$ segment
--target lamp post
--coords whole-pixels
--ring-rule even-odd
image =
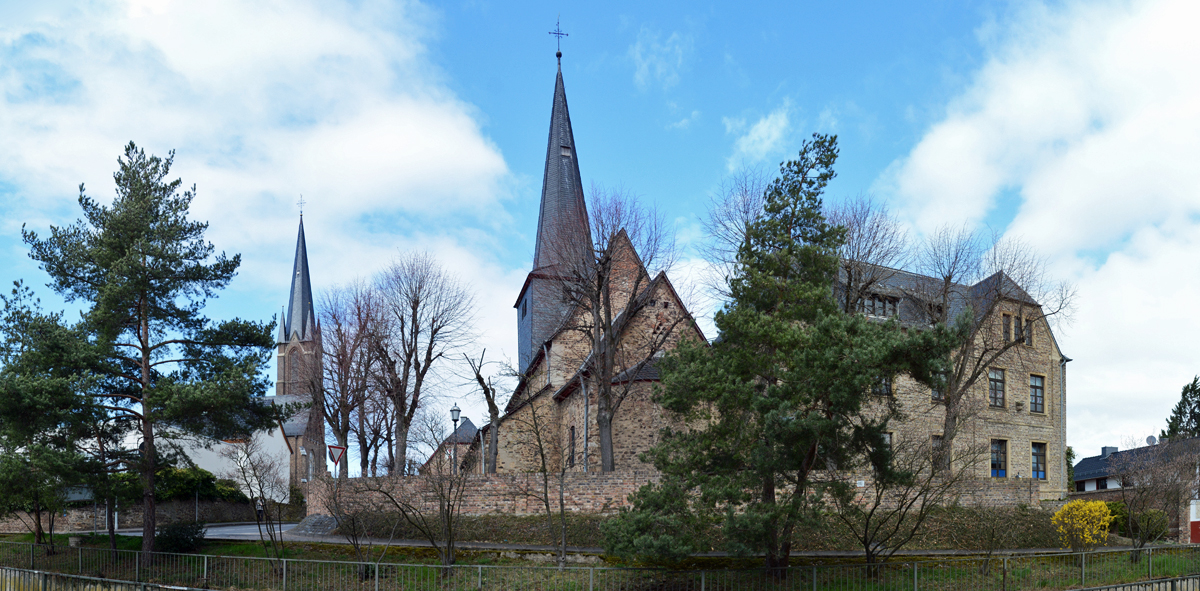
[[[457,424],[460,418],[461,408],[460,410],[456,403],[450,410],[452,420],[454,427],[450,438],[452,447],[452,468],[451,473],[455,474],[458,468],[457,463]]]

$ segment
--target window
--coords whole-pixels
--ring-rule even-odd
[[[1004,440],[991,440],[991,476],[998,478],[1006,477],[1007,459],[1007,452],[1006,447],[1008,443]]]
[[[941,435],[931,435],[931,441],[932,459],[933,469],[936,471],[943,471],[949,469],[949,458],[944,447],[943,439]]]
[[[879,295],[877,294],[871,294],[865,298],[858,301],[858,310],[869,316],[888,317],[893,317],[897,315],[899,300],[898,298]]]
[[[1036,479],[1046,480],[1046,443],[1032,443],[1032,477]]]
[[[872,387],[872,394],[879,396],[890,396],[893,392],[892,376],[884,376],[877,381]]]
[[[888,432],[888,433],[882,433],[884,446],[890,449],[892,445],[892,433]]]
[[[571,426],[569,429],[569,444],[568,467],[574,467],[575,463],[575,457],[576,441],[575,432],[576,434],[575,426]]]
[[[1010,342],[1012,339],[1012,316],[1005,314],[1003,317],[1003,342],[1006,343]]]
[[[1096,490],[1104,490],[1108,488],[1107,478],[1098,478],[1096,481]]]
[[[1080,481],[1076,483],[1076,491],[1079,492],[1085,492],[1086,488],[1086,484],[1085,481]]]
[[[939,385],[931,388],[931,401],[938,403],[945,403],[945,393],[943,387]],[[936,381],[942,384],[946,382],[947,377],[945,373],[939,373],[934,376]]]
[[[1045,413],[1044,402],[1044,379],[1042,376],[1030,375],[1030,412]]]
[[[1005,378],[1003,369],[991,369],[988,374],[989,386],[989,405],[992,407],[1004,408],[1005,404]]]
[[[571,155],[571,148],[568,146],[561,146],[561,155],[565,157],[570,157]]]
[[[1024,328],[1023,333],[1025,345],[1029,346],[1033,346],[1033,329],[1032,320],[1026,319],[1024,322]]]
[[[527,315],[528,307],[528,301],[527,299],[522,302],[521,311],[521,318],[523,318]]]

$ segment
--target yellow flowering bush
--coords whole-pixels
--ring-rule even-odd
[[[1076,552],[1089,551],[1107,540],[1108,528],[1113,517],[1107,504],[1101,501],[1074,500],[1064,505],[1051,519],[1064,547],[1067,547]]]

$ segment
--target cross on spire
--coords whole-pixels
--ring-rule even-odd
[[[549,34],[556,37],[556,45],[557,47],[556,56],[561,62],[561,41],[562,37],[569,36],[569,34],[561,30],[560,24],[561,18],[559,17],[556,21],[556,28],[554,31],[550,31]]]
[[[299,208],[301,217],[303,216],[303,208],[306,203],[307,203],[304,199],[302,193],[297,203],[297,204]]]

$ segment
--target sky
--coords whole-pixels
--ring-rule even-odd
[[[1074,313],[1054,330],[1068,364],[1068,441],[1081,457],[1160,431],[1184,384],[1200,371],[1194,336],[1200,333],[1200,315],[1184,312],[1200,291],[1200,39],[1191,29],[1200,9],[1186,1],[996,2],[524,2],[231,1],[113,0],[74,2],[0,2],[0,281],[26,280],[50,308],[73,307],[51,292],[21,239],[21,227],[40,232],[78,219],[78,185],[100,200],[111,199],[117,158],[129,140],[157,155],[175,151],[175,174],[198,189],[191,216],[210,223],[208,237],[220,250],[243,255],[239,276],[206,309],[213,318],[272,319],[286,302],[301,196],[313,283],[318,292],[374,275],[399,253],[426,249],[477,293],[477,346],[494,359],[516,358],[515,298],[531,262],[556,63],[554,29],[561,22],[563,71],[584,185],[630,191],[671,220],[684,258],[672,278],[683,284],[704,264],[695,249],[705,238],[700,222],[712,195],[740,168],[772,171],[813,133],[837,133],[841,152],[826,198],[831,204],[866,193],[888,205],[917,239],[947,223],[1024,240],[1045,258],[1049,275],[1078,289]],[[442,406],[458,403],[477,424],[486,413],[482,401],[449,385]]]

